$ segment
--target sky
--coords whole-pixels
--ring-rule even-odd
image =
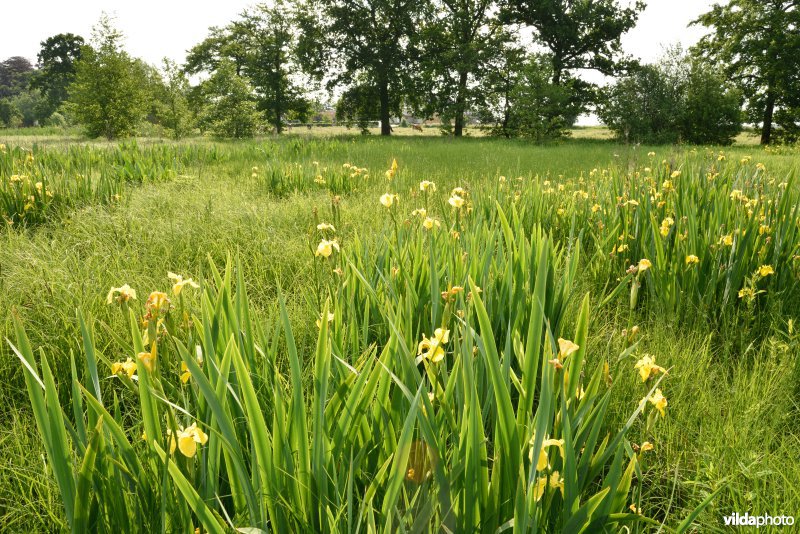
[[[126,48],[131,54],[158,65],[165,56],[180,62],[185,58],[186,51],[205,37],[210,26],[223,26],[254,2],[245,0],[207,1],[175,0],[82,0],[78,2],[29,0],[3,2],[3,23],[0,29],[0,60],[13,55],[20,55],[35,61],[40,42],[55,34],[71,32],[89,38],[92,27],[103,10],[116,17],[116,23],[126,36]],[[649,0],[647,9],[640,15],[638,26],[623,37],[623,44],[626,52],[647,62],[657,60],[665,46],[680,43],[686,47],[695,43],[703,33],[703,27],[687,28],[687,24],[709,8],[714,0]]]

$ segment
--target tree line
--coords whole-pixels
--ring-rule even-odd
[[[437,117],[443,133],[462,137],[468,124],[479,124],[493,135],[541,140],[566,136],[580,114],[593,111],[621,139],[632,142],[730,143],[746,121],[760,129],[762,143],[797,140],[800,130],[800,5],[797,0],[734,0],[715,6],[692,23],[708,28],[708,35],[689,51],[671,50],[656,64],[643,65],[622,52],[621,37],[635,26],[645,3],[610,0],[278,0],[250,8],[224,27],[211,27],[207,37],[189,50],[182,66],[167,60],[158,69],[128,54],[110,18],[102,16],[88,42],[73,34],[60,34],[43,41],[35,66],[18,56],[0,63],[0,123],[6,126],[81,124],[89,136],[113,139],[135,134],[151,126],[178,138],[197,132],[232,138],[248,138],[264,130],[281,133],[290,121],[306,122],[322,110],[317,94],[334,95],[336,119],[362,128],[379,121],[382,135],[392,134],[392,123],[406,112],[425,119]],[[586,82],[579,74],[589,69],[615,79],[605,88]]]

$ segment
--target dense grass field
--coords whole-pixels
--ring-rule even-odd
[[[582,138],[546,146],[483,138],[298,136],[233,143],[143,140],[118,144],[0,135],[0,309],[4,310],[0,356],[0,528],[10,532],[111,531],[221,532],[247,526],[275,532],[473,532],[724,531],[722,517],[734,512],[796,516],[800,510],[798,395],[800,391],[800,189],[795,179],[800,153],[796,148],[628,146]]]

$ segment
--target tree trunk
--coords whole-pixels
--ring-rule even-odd
[[[274,108],[275,116],[275,129],[277,135],[281,134],[283,130],[282,123],[282,101],[283,97],[282,90],[282,76],[280,51],[277,52],[275,59],[274,67],[275,71],[275,104]]]
[[[768,88],[763,119],[762,132],[760,144],[767,145],[771,142],[771,138],[773,126],[773,118],[775,102],[775,97],[774,92]]]
[[[390,114],[388,82],[382,80],[379,84],[380,110],[381,134],[383,136],[387,136],[391,135]]]
[[[465,71],[459,73],[459,80],[456,100],[454,136],[460,138],[463,134],[466,96],[468,73]]]
[[[562,73],[564,66],[563,59],[558,55],[554,54],[552,61],[553,70],[552,83],[555,86],[560,86],[561,82]]]

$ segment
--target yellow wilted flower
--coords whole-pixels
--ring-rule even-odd
[[[458,209],[463,207],[465,203],[465,200],[460,196],[455,194],[449,198],[448,203],[453,207]]]
[[[434,336],[430,339],[423,335],[423,340],[419,343],[418,350],[418,355],[430,360],[435,363],[441,361],[444,356],[444,352],[443,345],[448,344],[450,331],[447,329],[441,328],[437,328],[434,333]]]
[[[141,361],[144,366],[149,372],[153,372],[154,358],[152,352],[141,352],[137,354],[137,359]]]
[[[319,244],[315,252],[315,256],[322,256],[326,258],[330,257],[332,255],[334,248],[337,252],[340,250],[339,243],[335,240],[330,240],[322,239]]]
[[[336,231],[335,227],[331,224],[322,222],[324,223],[317,224],[317,229],[321,231],[330,231],[334,232]]]
[[[197,283],[192,280],[191,278],[185,279],[180,275],[176,274],[172,272],[168,272],[168,277],[173,283],[173,293],[176,297],[180,295],[184,286],[189,286],[196,289],[200,287]]]
[[[676,170],[671,173],[670,177],[673,179],[679,178],[681,175],[682,174],[680,170]]]
[[[572,341],[566,339],[560,338],[558,340],[559,351],[558,356],[559,360],[564,360],[565,358],[578,351],[580,347]]]
[[[616,250],[617,253],[621,253],[627,251],[629,248],[630,247],[626,244],[622,244],[618,246]]]
[[[394,202],[399,202],[399,197],[397,194],[385,193],[380,198],[380,203],[387,208],[391,208]]]
[[[108,293],[106,301],[109,305],[115,300],[119,303],[127,302],[132,299],[136,299],[137,298],[135,290],[131,288],[127,283],[121,286],[116,288],[112,287]],[[114,296],[118,294],[118,296]]]
[[[657,365],[653,356],[646,354],[635,364],[634,368],[638,370],[643,382],[647,381],[650,377],[660,373],[666,373],[665,369]]]
[[[687,266],[690,265],[698,264],[701,260],[695,255],[691,254],[686,256],[685,262]]]
[[[648,441],[646,441],[641,445],[640,450],[641,453],[652,451],[654,448],[652,444]]]
[[[145,306],[152,318],[157,317],[162,312],[168,312],[170,305],[170,301],[168,297],[165,293],[156,291],[151,293],[146,301]]]
[[[647,270],[652,267],[652,263],[648,259],[644,258],[639,261],[638,266],[638,270],[639,272],[643,272]]]
[[[774,274],[775,271],[771,265],[763,265],[759,267],[758,272],[759,276],[763,278],[769,275]]]
[[[420,182],[419,187],[420,191],[426,192],[429,190],[433,192],[437,191],[436,190],[436,186],[434,182],[426,180],[424,180]]]
[[[125,372],[130,379],[135,375],[137,370],[136,364],[130,357],[124,362],[114,362],[111,367],[112,374],[117,375],[123,372]]]
[[[208,437],[201,429],[197,428],[196,423],[194,423],[185,429],[181,427],[177,432],[177,440],[173,437],[171,429],[167,429],[167,433],[170,443],[170,454],[174,454],[176,446],[184,456],[191,458],[195,456],[197,448],[197,444],[203,445],[208,441]]]

